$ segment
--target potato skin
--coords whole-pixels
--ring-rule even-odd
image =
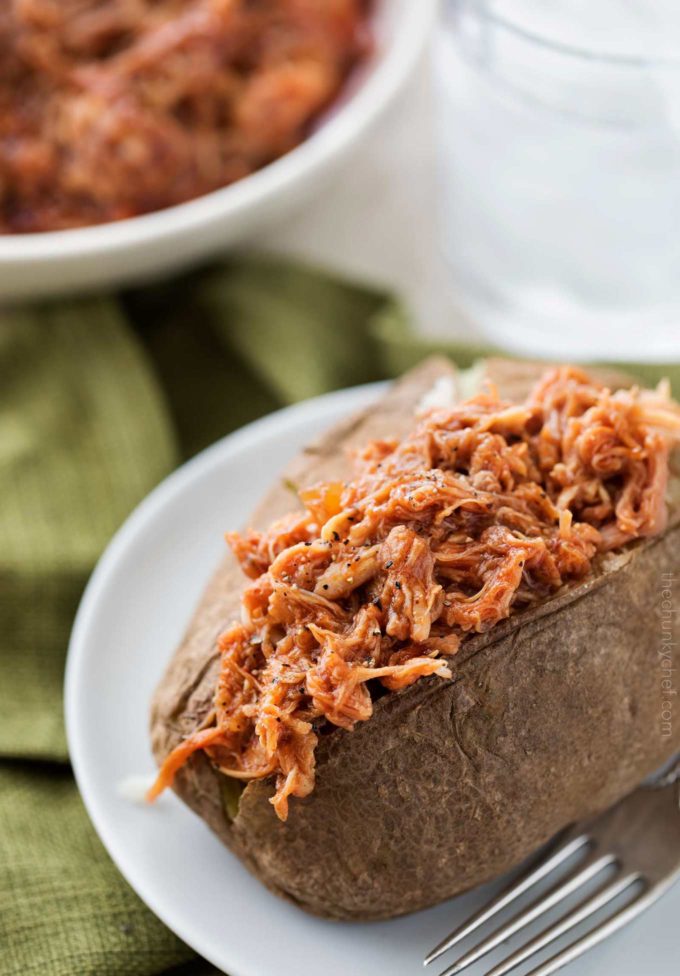
[[[272,790],[260,782],[246,794],[233,829],[247,845],[259,872],[305,907],[337,918],[384,918],[429,906],[485,881],[513,867],[566,825],[603,810],[628,792],[680,747],[680,736],[661,738],[661,673],[657,650],[661,633],[658,611],[661,572],[677,572],[680,532],[676,529],[656,544],[638,548],[625,566],[603,577],[585,593],[554,612],[523,624],[456,665],[455,680],[445,685],[429,678],[407,693],[382,698],[373,718],[349,735],[331,736],[320,745],[317,786],[311,797],[298,805],[286,825],[279,823],[263,802]],[[673,664],[680,669],[680,654],[676,651]]]
[[[600,811],[619,799],[680,748],[680,720],[675,722],[672,737],[662,738],[661,617],[662,573],[680,573],[680,528],[674,527],[658,539],[632,546],[623,556],[609,557],[589,581],[564,590],[543,606],[508,619],[491,632],[468,641],[454,661],[454,680],[424,679],[400,693],[386,695],[377,702],[373,717],[350,733],[339,730],[322,737],[317,754],[317,784],[311,797],[293,802],[288,822],[280,823],[268,801],[274,787],[268,782],[251,783],[243,794],[238,817],[228,824],[220,805],[218,775],[201,755],[178,778],[176,790],[269,887],[314,913],[340,919],[381,919],[425,908],[483,882],[513,867],[566,825]],[[218,660],[205,651],[207,634],[214,640],[216,600],[233,568],[226,565],[215,579],[184,645],[159,689],[153,707],[152,734],[156,756],[160,761],[181,735],[195,728],[208,711]],[[409,391],[431,381],[431,368],[406,382]],[[673,666],[680,671],[680,649],[673,647]]]

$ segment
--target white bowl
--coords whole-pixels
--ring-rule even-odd
[[[304,143],[267,167],[231,185],[184,204],[139,217],[86,228],[44,233],[0,236],[0,299],[15,299],[123,284],[189,265],[250,236],[273,219],[281,217],[320,189],[355,145],[396,97],[410,74],[429,34],[438,0],[377,0],[375,20],[376,53],[349,84],[345,94]]]

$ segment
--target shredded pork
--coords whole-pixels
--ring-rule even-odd
[[[352,66],[368,51],[366,0],[0,0],[0,234],[53,230],[119,219],[180,203],[235,181],[287,152],[307,136],[311,122],[336,97]]]
[[[665,530],[669,449],[680,440],[680,410],[663,386],[658,391],[622,390],[612,393],[578,370],[565,367],[548,371],[523,404],[502,402],[493,388],[456,407],[429,409],[403,441],[374,441],[356,456],[353,481],[314,485],[299,492],[303,509],[266,529],[227,537],[250,581],[242,597],[242,619],[220,637],[221,673],[216,693],[214,726],[187,739],[169,756],[150,795],[157,796],[195,749],[203,749],[224,774],[246,780],[276,776],[273,806],[282,821],[288,816],[289,796],[306,797],[314,788],[314,754],[320,732],[334,726],[349,730],[371,717],[376,686],[395,692],[430,674],[450,679],[453,656],[467,635],[486,632],[511,614],[545,599],[567,583],[587,576],[596,555]]]

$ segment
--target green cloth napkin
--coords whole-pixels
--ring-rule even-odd
[[[114,868],[88,821],[71,776],[62,715],[62,681],[67,640],[78,600],[94,563],[116,528],[147,492],[184,459],[249,420],[294,401],[330,390],[395,375],[441,346],[415,338],[402,308],[387,297],[315,272],[272,261],[249,261],[218,267],[175,282],[122,295],[0,311],[0,801],[0,972],[5,976],[134,976],[164,972],[187,976],[213,972],[145,908]],[[462,367],[468,365],[484,350],[451,345],[447,349]],[[669,372],[668,367],[645,367],[642,378],[650,382]],[[680,385],[680,368],[672,368],[673,379]]]

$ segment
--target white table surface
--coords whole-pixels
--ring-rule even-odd
[[[339,173],[329,188],[302,212],[273,227],[250,243],[256,248],[299,258],[366,282],[394,290],[406,301],[418,328],[425,333],[473,339],[476,331],[455,308],[455,297],[440,248],[436,214],[436,162],[433,101],[429,58],[424,59],[398,103]]]

